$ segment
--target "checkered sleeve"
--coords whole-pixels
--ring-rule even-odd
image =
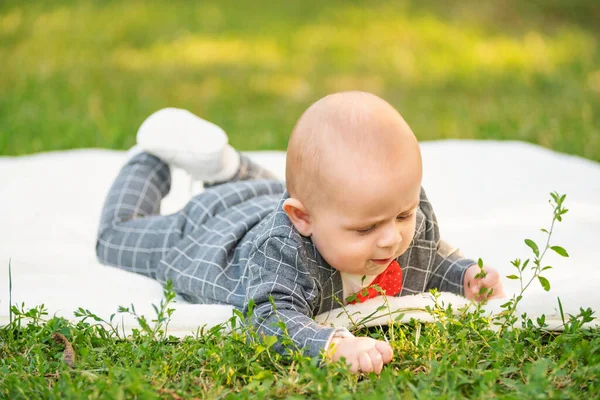
[[[463,257],[459,249],[454,248],[442,240],[440,240],[437,247],[432,274],[427,286],[427,290],[436,288],[440,291],[445,291],[455,293],[460,295],[464,295],[464,290],[463,286],[465,273],[468,267],[476,263],[474,260]]]
[[[101,215],[96,246],[97,259],[104,264],[113,266],[155,278],[158,265],[166,253],[170,249],[181,239],[186,221],[181,213],[165,216],[158,215],[162,198],[168,194],[171,180],[169,166],[159,159],[147,153],[140,153],[132,158],[121,170],[108,192]]]
[[[320,296],[318,284],[315,279],[301,262],[302,258],[300,248],[291,239],[283,237],[268,237],[254,252],[249,260],[248,269],[249,277],[245,312],[248,313],[248,305],[250,301],[254,302],[254,309],[249,316],[256,330],[260,334],[278,336],[277,351],[283,353],[286,347],[285,342],[288,337],[295,346],[311,357],[319,355],[334,334],[336,329],[318,324],[312,319],[315,309],[314,305]]]
[[[447,243],[440,239],[440,234],[437,219],[433,210],[432,206],[423,190],[421,194],[421,199],[420,208],[425,217],[423,222],[425,226],[422,230],[426,239],[432,241],[434,245],[435,254],[433,258],[433,262],[426,287],[426,291],[435,288],[441,291],[445,291],[463,295],[464,291],[463,287],[464,275],[467,268],[476,262],[464,257],[458,249],[452,247]]]

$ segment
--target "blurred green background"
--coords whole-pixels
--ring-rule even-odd
[[[284,149],[295,121],[310,103],[331,92],[352,89],[371,91],[388,100],[403,114],[420,140],[449,138],[518,139],[600,161],[600,4],[599,0],[473,1],[262,1],[231,0],[209,1],[1,1],[0,6],[0,155],[11,155],[83,147],[125,149],[134,144],[137,127],[152,112],[166,106],[184,107],[221,126],[229,133],[232,144],[243,150]]]

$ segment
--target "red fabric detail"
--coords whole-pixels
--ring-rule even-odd
[[[394,296],[401,292],[402,286],[402,271],[398,262],[394,259],[389,265],[386,270],[379,274],[371,284],[366,288],[361,290],[356,294],[357,298],[355,301],[351,301],[350,304],[354,304],[358,302],[362,303],[362,302],[380,295],[381,293],[376,290],[373,286],[378,285],[386,296]],[[366,289],[366,295],[363,295]]]

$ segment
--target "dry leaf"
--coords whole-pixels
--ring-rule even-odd
[[[69,367],[74,368],[75,364],[75,354],[74,350],[72,346],[65,336],[59,333],[55,332],[54,331],[53,336],[54,341],[58,344],[63,344],[65,348],[63,354],[63,359]]]

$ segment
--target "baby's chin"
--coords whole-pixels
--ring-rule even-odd
[[[370,261],[368,261],[361,265],[350,266],[346,265],[338,267],[335,265],[330,264],[334,269],[342,273],[351,275],[362,276],[366,276],[377,275],[384,271],[386,267],[380,268],[380,266],[370,265]]]
[[[347,268],[347,266],[344,268],[336,268],[340,272],[352,275],[363,276],[374,276],[378,275],[387,269],[387,265],[383,265],[375,263],[371,260],[367,260],[363,265],[357,266],[354,268]]]
[[[368,275],[377,275],[385,271],[389,265],[389,263],[385,264],[385,265],[369,260],[366,265],[365,268],[365,274]]]

